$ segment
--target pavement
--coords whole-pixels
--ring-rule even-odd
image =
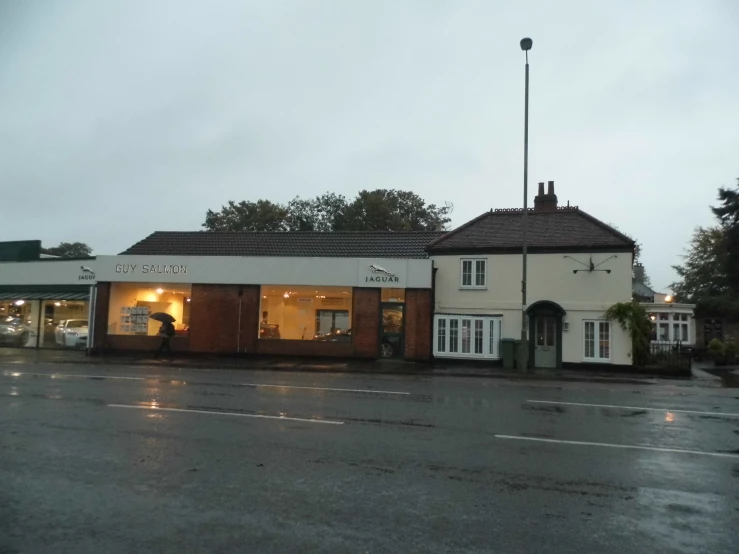
[[[736,553],[739,549],[739,395],[734,387],[704,386],[701,381],[599,382],[447,376],[217,369],[202,369],[177,365],[25,362],[6,358],[0,361],[0,549],[1,553],[260,552],[426,552],[565,552],[569,553],[676,552]]]
[[[86,351],[0,348],[0,363],[48,363],[151,366],[156,365],[189,368],[209,369],[214,368],[241,370],[264,370],[298,372],[362,373],[374,375],[384,374],[499,378],[519,380],[545,380],[634,383],[658,383],[665,380],[686,381],[703,386],[739,386],[739,376],[729,368],[721,368],[714,372],[712,363],[694,363],[693,377],[645,374],[636,368],[632,371],[610,370],[607,366],[598,371],[575,369],[534,369],[523,375],[517,370],[487,363],[474,363],[450,360],[436,360],[431,363],[417,363],[400,360],[347,360],[288,357],[228,357],[188,356],[178,357],[173,360],[154,359],[153,353],[110,354],[98,356],[87,356]]]

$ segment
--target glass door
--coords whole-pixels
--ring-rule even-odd
[[[382,358],[393,358],[402,357],[404,353],[404,304],[396,303],[381,303],[380,352]]]

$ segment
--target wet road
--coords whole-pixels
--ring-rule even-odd
[[[517,382],[495,379],[309,374],[250,371],[211,371],[155,367],[0,364],[0,552],[178,552],[696,552],[739,552],[739,401],[736,390],[693,387],[682,384],[638,385],[629,384]]]

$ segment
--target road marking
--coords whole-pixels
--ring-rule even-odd
[[[279,416],[252,414],[248,414],[232,412],[226,412],[202,410],[171,408],[152,406],[129,405],[109,404],[107,407],[149,410],[178,412],[182,412],[202,414],[234,416],[243,417],[295,421],[313,423],[339,425],[344,425],[343,421],[291,417],[287,416]]]
[[[5,370],[2,375],[16,377],[25,375],[34,376],[48,376],[54,378],[72,377],[81,378],[106,379],[133,380],[146,380],[150,378],[144,377],[109,376],[90,375],[78,374],[50,373],[11,372]]]
[[[295,389],[316,390],[334,391],[363,393],[386,394],[407,395],[412,394],[408,392],[391,391],[356,389],[335,388],[319,387],[299,386],[285,385],[267,384],[245,383],[241,383],[242,386],[251,387],[260,387],[283,388]]]
[[[595,446],[617,448],[628,449],[647,450],[665,452],[691,454],[703,455],[719,457],[739,458],[739,455],[735,454],[715,452],[707,452],[679,449],[633,445],[616,444],[595,442],[579,441],[563,440],[532,437],[504,435],[493,435],[500,439],[519,440],[541,442],[575,445],[586,446]]]
[[[619,409],[632,410],[640,410],[657,411],[677,413],[686,413],[708,415],[730,417],[739,417],[739,413],[712,412],[664,408],[640,407],[614,405],[594,404],[586,403],[566,402],[537,400],[526,400],[530,403],[549,404],[591,407],[598,407]]]

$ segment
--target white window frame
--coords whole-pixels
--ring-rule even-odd
[[[462,258],[460,261],[460,289],[472,289],[483,290],[487,288],[487,258]],[[464,284],[464,266],[466,262],[470,263],[471,268],[470,275],[470,284]],[[477,268],[479,263],[483,263],[482,283],[479,283],[477,278],[478,276]]]
[[[650,313],[650,321],[654,329],[655,338],[650,341],[653,343],[673,343],[679,341],[686,345],[691,345],[694,343],[693,336],[694,318],[692,314],[687,312],[670,312],[664,311],[660,312],[656,311]],[[660,324],[667,324],[668,328],[668,338],[664,340],[660,338]],[[687,331],[688,341],[682,340],[682,330],[684,327]],[[675,325],[679,325],[679,332],[677,337],[675,333]],[[667,319],[660,319],[660,315],[667,315]],[[687,319],[685,321],[681,320],[684,315]],[[675,316],[680,316],[679,320],[675,320]],[[655,320],[651,320],[652,316],[654,316]]]
[[[600,319],[583,320],[582,329],[582,357],[583,361],[593,363],[612,363],[613,347],[613,325],[611,321]],[[599,348],[601,325],[608,325],[608,357],[604,358],[600,357],[600,350]],[[594,324],[593,349],[593,357],[586,356],[586,328],[589,323]]]
[[[484,316],[457,314],[435,314],[433,330],[433,353],[435,357],[478,359],[501,359],[501,354],[500,346],[502,326],[502,316]],[[457,333],[456,351],[452,351],[450,327],[453,320],[456,324]],[[480,320],[482,324],[482,352],[476,352],[477,348],[476,336]],[[445,323],[441,326],[445,328],[443,349],[439,351],[439,339],[440,321]],[[469,352],[463,352],[464,328],[468,329],[469,335]],[[463,321],[470,322],[466,325]],[[492,331],[492,341],[490,339]]]

